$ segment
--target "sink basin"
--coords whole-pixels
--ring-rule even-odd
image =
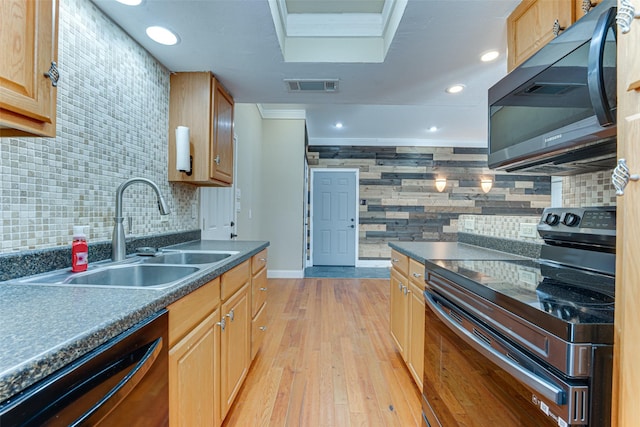
[[[169,266],[137,264],[135,265],[124,265],[111,267],[71,277],[63,282],[64,284],[71,285],[90,285],[114,287],[131,287],[156,288],[163,285],[167,286],[198,271],[199,267],[183,266]]]
[[[146,264],[176,264],[180,265],[185,264],[189,265],[210,264],[219,262],[231,256],[233,254],[227,252],[223,253],[199,252],[192,252],[182,251],[180,252],[173,252],[165,253],[153,257],[145,258],[142,262]]]

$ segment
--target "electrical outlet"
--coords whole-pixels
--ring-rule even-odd
[[[537,229],[537,224],[533,223],[520,223],[519,234],[520,237],[524,237],[535,238],[538,236]]]
[[[471,218],[466,218],[464,221],[464,230],[467,231],[474,231],[475,227],[475,218],[473,217],[469,217]]]
[[[518,280],[522,282],[530,285],[535,287],[538,283],[538,279],[536,273],[531,271],[529,271],[521,268],[519,269],[518,270]]]

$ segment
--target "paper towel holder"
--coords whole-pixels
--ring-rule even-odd
[[[184,126],[178,126],[176,129],[176,169],[180,172],[184,173],[188,176],[192,176],[193,164],[193,158],[190,151],[190,131],[188,127]],[[187,166],[187,155],[189,164]]]
[[[191,176],[193,171],[193,157],[191,154],[189,157],[190,163],[190,167],[189,171],[178,169],[178,171],[184,173],[188,176]]]

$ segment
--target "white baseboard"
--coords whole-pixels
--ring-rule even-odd
[[[267,278],[282,278],[284,279],[289,278],[291,279],[304,278],[304,270],[267,270]]]
[[[387,268],[391,267],[391,261],[389,260],[357,260],[356,267],[380,268]]]

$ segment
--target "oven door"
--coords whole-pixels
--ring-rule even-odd
[[[440,295],[426,290],[425,294],[426,306],[423,411],[428,424],[432,427],[461,425],[478,427],[513,426],[554,426],[587,425],[589,389],[585,381],[569,382],[555,375],[491,330]]]

